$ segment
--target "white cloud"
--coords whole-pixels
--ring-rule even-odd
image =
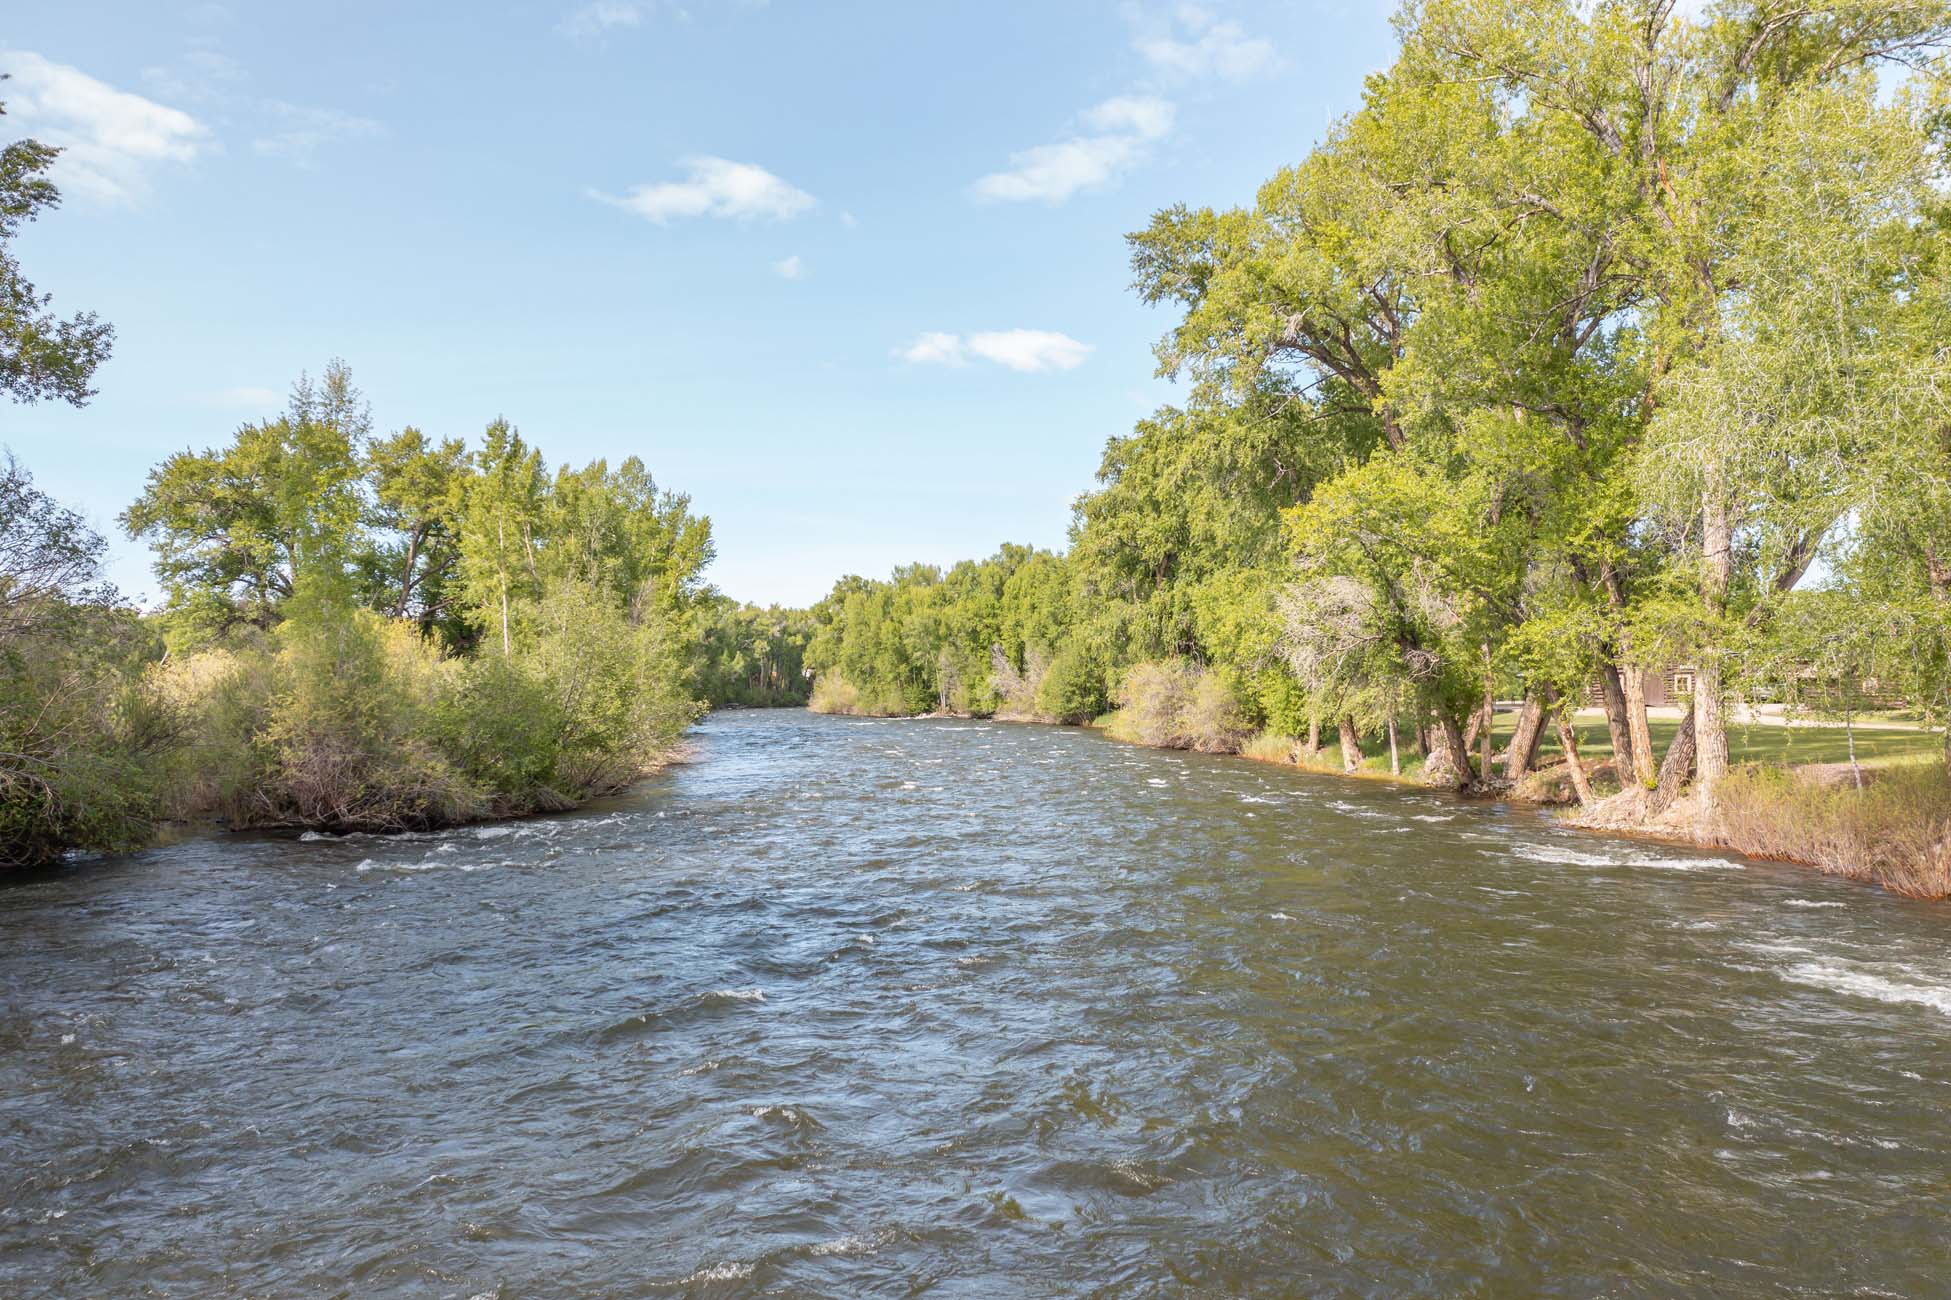
[[[978,333],[969,336],[968,347],[974,354],[1017,371],[1032,372],[1073,369],[1082,364],[1092,350],[1091,346],[1058,332],[1018,329],[1009,331]]]
[[[1079,190],[1105,185],[1146,157],[1150,144],[1170,132],[1176,114],[1173,103],[1153,97],[1123,96],[1104,101],[1082,114],[1083,123],[1095,132],[1054,144],[1038,146],[1010,155],[1010,169],[986,175],[974,183],[973,192],[980,198],[1002,201],[1041,201],[1060,204]]]
[[[842,211],[839,215],[839,219],[842,225],[849,230],[857,228],[859,224],[858,220],[852,212],[848,211]]]
[[[1096,130],[1106,132],[1126,132],[1147,140],[1158,139],[1169,133],[1175,120],[1175,107],[1171,102],[1148,96],[1120,96],[1105,101],[1086,111],[1083,116],[1086,123]]]
[[[911,363],[924,364],[966,365],[970,357],[983,359],[1019,372],[1034,373],[1071,370],[1082,364],[1094,348],[1064,334],[1052,331],[1017,329],[1005,331],[977,332],[964,337],[941,331],[925,332],[905,347],[896,350],[896,355]]]
[[[383,129],[378,121],[330,108],[299,105],[281,101],[269,101],[262,107],[267,119],[260,134],[253,141],[254,150],[263,155],[284,157],[306,165],[321,145],[377,134]]]
[[[1189,78],[1217,77],[1235,81],[1245,80],[1270,69],[1276,59],[1273,45],[1263,38],[1249,37],[1236,22],[1216,19],[1211,12],[1196,4],[1181,4],[1165,27],[1135,41],[1137,51],[1161,72]]]
[[[772,268],[777,275],[789,280],[799,280],[805,278],[806,272],[801,259],[798,255],[794,254],[773,263]]]
[[[187,113],[112,87],[68,65],[53,63],[35,52],[0,51],[0,71],[12,74],[0,94],[22,134],[30,134],[65,151],[55,164],[55,179],[68,191],[104,204],[136,202],[147,190],[149,170],[161,164],[192,161],[208,136],[205,128]]]
[[[622,198],[591,190],[590,196],[661,224],[674,218],[705,216],[745,220],[761,216],[779,220],[789,219],[815,206],[815,198],[759,166],[712,157],[697,157],[680,160],[688,175],[686,180],[635,186]]]

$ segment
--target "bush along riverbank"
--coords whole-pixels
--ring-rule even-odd
[[[29,470],[9,457],[0,484],[0,864],[41,864],[73,851],[136,848],[166,821],[217,822],[230,827],[394,831],[561,810],[621,789],[681,754],[684,731],[710,703],[799,703],[806,615],[736,606],[701,582],[713,552],[709,524],[633,460],[554,472],[506,421],[494,421],[478,445],[428,439],[413,428],[380,438],[344,366],[332,364],[319,383],[300,381],[285,415],[241,428],[226,445],[169,456],[122,518],[131,536],[150,541],[167,597],[160,609],[140,613],[101,580],[104,539],[35,486]]]

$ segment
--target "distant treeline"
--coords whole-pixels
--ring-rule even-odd
[[[1368,80],[1362,108],[1240,210],[1169,208],[1129,239],[1138,294],[1178,314],[1157,355],[1190,395],[1108,446],[1095,489],[1079,499],[1066,555],[1006,547],[989,560],[842,581],[814,610],[815,707],[887,713],[942,709],[1077,721],[1119,706],[1127,731],[1163,743],[1238,749],[1253,735],[1339,737],[1345,754],[1386,734],[1425,749],[1430,778],[1461,787],[1493,779],[1490,700],[1522,697],[1526,709],[1503,773],[1522,774],[1548,727],[1576,754],[1566,715],[1596,689],[1632,812],[1655,816],[1686,786],[1711,811],[1728,770],[1726,714],[1732,700],[1773,698],[1833,713],[1860,707],[1865,682],[1942,723],[1951,684],[1951,207],[1939,182],[1951,121],[1943,64],[1951,7],[1845,0],[1795,6],[1728,0],[1691,19],[1654,0],[1414,0],[1401,11],[1398,61]],[[1643,679],[1686,664],[1691,710],[1666,753],[1652,747]],[[1602,796],[1573,757],[1580,798]]]

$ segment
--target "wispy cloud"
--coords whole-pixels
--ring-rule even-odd
[[[378,121],[331,108],[293,104],[285,101],[269,101],[263,106],[264,118],[259,135],[252,141],[254,150],[263,155],[284,157],[302,164],[309,164],[317,150],[323,145],[380,134],[383,129]]]
[[[771,264],[774,272],[781,277],[790,280],[804,279],[807,273],[801,259],[796,253]]]
[[[235,60],[208,45],[198,45],[187,50],[174,66],[157,65],[143,68],[142,79],[159,94],[176,101],[202,104],[223,99],[227,89],[243,80],[245,74]]]
[[[959,335],[945,332],[932,331],[919,334],[912,342],[895,350],[897,356],[911,363],[961,365],[966,363],[966,349]]]
[[[215,47],[212,38],[199,38],[175,61],[145,68],[141,76],[150,87],[179,101],[197,104],[221,124],[251,133],[251,149],[258,154],[308,166],[321,147],[381,134],[385,127],[372,118],[330,107],[299,104],[277,98],[260,98],[250,93],[250,76],[234,59]]]
[[[558,25],[558,29],[568,35],[579,37],[592,37],[614,28],[639,26],[651,6],[632,0],[593,0],[576,8],[566,15]]]
[[[187,113],[113,87],[77,69],[26,51],[0,51],[0,72],[12,74],[0,95],[21,134],[30,134],[65,151],[55,164],[55,178],[67,191],[103,204],[133,203],[147,193],[150,172],[161,164],[191,162],[209,138],[206,128]]]
[[[599,38],[615,30],[639,27],[656,16],[680,23],[690,23],[694,18],[693,10],[679,0],[585,0],[567,11],[556,25],[557,31],[569,37],[584,40]],[[770,0],[724,0],[712,8],[740,8],[751,10],[766,8]]]
[[[998,201],[1038,201],[1060,204],[1080,190],[1105,185],[1147,157],[1150,145],[1170,132],[1176,114],[1172,102],[1150,96],[1123,96],[1104,101],[1082,114],[1082,124],[1089,130],[1058,143],[1038,146],[1010,155],[1010,168],[981,177],[971,188],[978,197]]]
[[[982,359],[1019,372],[1030,373],[1073,370],[1083,363],[1094,348],[1060,332],[1026,329],[978,332],[965,336],[941,331],[925,332],[895,352],[899,358],[915,364],[967,365],[971,358]]]
[[[1166,21],[1141,34],[1134,43],[1139,53],[1161,73],[1188,78],[1218,77],[1235,81],[1246,80],[1270,69],[1275,61],[1275,48],[1266,39],[1249,36],[1236,21],[1222,20],[1199,4],[1180,4]]]
[[[760,166],[707,156],[680,160],[687,174],[685,180],[635,186],[621,197],[590,189],[590,196],[661,224],[676,218],[707,217],[747,220],[759,217],[785,221],[814,207],[816,198]]]

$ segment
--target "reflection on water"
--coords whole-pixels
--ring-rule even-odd
[[[1129,749],[1080,731],[936,721],[884,722],[751,713],[714,716],[700,731],[698,760],[604,808],[560,818],[397,838],[207,839],[0,887],[0,1295],[1130,1295],[1945,1295],[1951,1288],[1951,914],[1788,868],[1558,831],[1534,814],[1229,760]]]

